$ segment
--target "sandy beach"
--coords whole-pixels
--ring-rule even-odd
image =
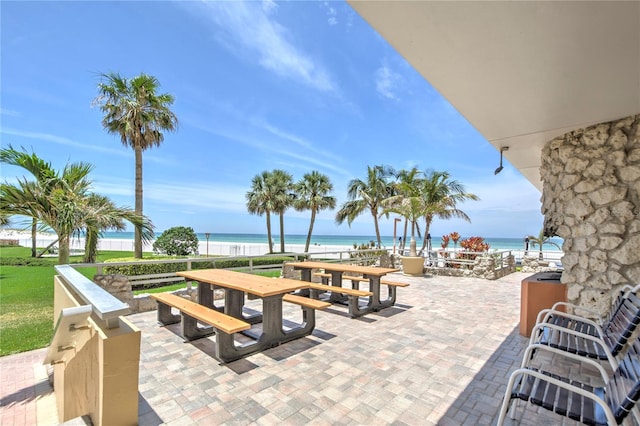
[[[268,253],[268,244],[225,241],[208,242],[200,240],[198,251],[199,255],[224,256],[260,256]],[[354,249],[352,245],[334,245],[312,244],[309,248],[310,253],[318,254],[327,253],[326,258],[339,258],[340,254],[335,252],[343,252],[342,257],[348,256],[347,252]],[[133,239],[101,238],[98,244],[98,250],[123,251],[133,251]],[[11,229],[1,229],[0,234],[0,239],[18,240],[19,246],[31,247],[31,234],[27,231]],[[46,247],[57,239],[56,234],[44,233],[37,233],[37,247]],[[304,253],[304,244],[285,244],[285,251],[292,253]],[[71,250],[84,251],[84,238],[73,238],[70,245]],[[555,252],[545,251],[545,258],[560,263],[563,253],[559,251]],[[515,250],[510,250],[518,261],[524,256],[523,250]],[[152,243],[144,245],[143,252],[153,253]],[[274,244],[274,250],[279,250],[279,244]],[[529,254],[536,253],[532,249]]]
[[[240,243],[231,241],[225,242],[213,242],[199,241],[198,253],[202,255],[249,256],[263,255],[268,252],[268,244],[250,243]],[[133,251],[134,240],[130,239],[117,239],[101,238],[98,243],[98,250],[125,251]],[[27,231],[11,229],[1,229],[0,234],[0,239],[9,240],[17,240],[20,246],[31,247],[31,233]],[[351,246],[341,245],[317,245],[310,245],[309,252],[314,253],[345,251],[353,248]],[[36,243],[38,247],[46,247],[57,239],[56,234],[44,233],[37,233]],[[71,250],[84,250],[85,238],[72,238],[70,245]],[[301,253],[304,249],[304,244],[285,244],[285,251]],[[144,252],[153,252],[153,243],[142,246]],[[274,250],[279,250],[279,244],[274,246]]]

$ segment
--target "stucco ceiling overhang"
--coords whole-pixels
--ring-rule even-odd
[[[640,113],[640,1],[534,1],[459,2],[455,1],[361,1],[349,0],[349,4],[466,118],[494,147],[510,146],[504,157],[513,165],[538,189],[542,189],[539,172],[542,147],[552,138],[582,127]]]

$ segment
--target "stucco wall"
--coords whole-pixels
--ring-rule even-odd
[[[135,425],[138,421],[138,386],[141,331],[123,317],[119,318],[119,327],[108,329],[100,322],[91,317],[89,321],[91,327],[89,332],[80,335],[75,342],[75,349],[66,362],[55,363],[53,379],[59,418],[64,422],[80,416],[89,415],[93,424],[97,426],[106,425]],[[82,305],[78,296],[66,286],[64,281],[56,276],[54,280],[54,313],[56,320],[62,309]]]
[[[547,143],[542,152],[541,176],[543,181],[542,211],[545,217],[545,229],[548,234],[564,238],[562,263],[565,269],[561,280],[567,284],[567,297],[570,302],[593,308],[601,312],[608,312],[612,294],[623,285],[640,283],[640,114],[570,132]]]

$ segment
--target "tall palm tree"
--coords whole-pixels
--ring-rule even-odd
[[[470,222],[470,217],[456,206],[461,203],[467,200],[479,200],[479,197],[473,194],[465,192],[465,187],[460,182],[453,180],[448,172],[442,171],[426,170],[420,191],[425,203],[427,207],[424,217],[426,222],[423,243],[420,253],[421,255],[428,243],[427,239],[430,234],[430,227],[434,218],[437,217],[443,219],[460,218]]]
[[[284,213],[293,203],[293,196],[292,192],[293,186],[293,180],[291,174],[285,171],[279,169],[275,169],[271,173],[270,179],[268,180],[268,184],[270,187],[270,191],[273,195],[274,204],[274,208],[273,212],[279,215],[280,233],[280,252],[285,252],[284,221]]]
[[[34,153],[28,154],[24,151],[15,150],[10,143],[7,148],[0,150],[0,162],[11,165],[21,167],[32,174],[41,185],[49,179],[55,176],[56,172],[50,163],[43,160]],[[37,257],[37,237],[38,223],[37,219],[33,216],[31,227],[31,243],[32,241],[31,254],[32,257]]]
[[[335,220],[337,224],[341,224],[346,220],[351,224],[356,217],[368,210],[373,217],[378,247],[382,247],[378,219],[380,215],[381,202],[393,194],[393,187],[388,180],[393,176],[394,172],[393,168],[382,165],[372,166],[367,167],[367,180],[354,179],[349,182],[347,190],[348,201],[344,203],[340,209],[336,214]]]
[[[127,208],[113,208],[106,211],[101,211],[90,207],[90,200],[92,195],[89,191],[92,182],[88,176],[93,168],[89,163],[78,162],[66,165],[61,173],[54,170],[54,174],[41,181],[29,181],[24,178],[19,178],[16,185],[5,183],[0,184],[0,209],[6,214],[28,216],[49,227],[57,234],[59,245],[59,264],[65,264],[69,262],[69,248],[71,236],[86,227],[96,227],[98,223],[107,223],[106,215],[110,215],[114,218],[128,220],[134,225],[141,228],[146,239],[150,239],[153,234],[153,226],[148,219]]]
[[[326,209],[333,209],[336,204],[336,198],[327,194],[333,190],[333,186],[328,176],[314,170],[310,173],[305,174],[301,180],[295,186],[295,193],[294,208],[299,211],[310,210],[311,216],[309,228],[304,251],[308,252],[316,216],[317,212]]]
[[[262,173],[253,177],[252,181],[251,190],[246,193],[245,197],[247,201],[247,208],[249,213],[258,215],[259,216],[266,215],[266,220],[267,234],[269,249],[269,253],[273,253],[273,246],[271,226],[271,214],[274,210],[275,206],[272,197],[269,184],[271,173],[267,171],[263,171]]]
[[[164,140],[163,132],[176,130],[178,123],[177,116],[168,108],[174,103],[174,97],[168,93],[160,94],[156,93],[161,85],[155,77],[144,74],[128,79],[116,73],[101,74],[106,81],[98,84],[98,95],[93,102],[99,106],[104,115],[102,122],[104,128],[110,133],[119,135],[122,144],[132,148],[135,154],[135,213],[143,215],[143,186],[142,151],[161,144]],[[142,228],[136,225],[134,240],[134,258],[142,258]]]

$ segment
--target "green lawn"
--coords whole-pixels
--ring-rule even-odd
[[[47,346],[52,336],[53,330],[53,279],[55,275],[54,267],[57,263],[57,258],[31,259],[30,254],[30,249],[25,247],[0,247],[0,356],[26,351]],[[111,258],[131,256],[131,252],[101,252],[98,256],[98,262]],[[95,268],[83,268],[81,272],[90,279],[95,273]],[[71,256],[70,263],[77,263],[82,261],[82,256]]]
[[[25,247],[0,247],[0,356],[41,348],[48,345],[53,333],[53,283],[57,258],[34,259],[30,257],[30,249]],[[113,258],[121,258],[131,256],[131,252],[105,251],[98,254],[98,263]],[[174,284],[173,286],[134,292],[137,294],[142,293],[170,291],[184,287],[184,284]],[[82,274],[91,279],[96,272],[96,268],[79,268]],[[279,276],[281,271],[261,271],[259,275]],[[70,263],[82,262],[82,256],[71,256]]]

